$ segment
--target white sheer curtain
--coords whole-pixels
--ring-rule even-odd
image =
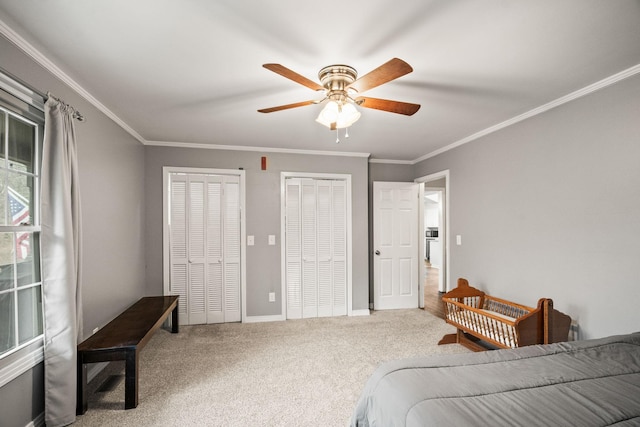
[[[74,121],[74,109],[49,94],[45,107],[45,122],[42,167],[41,194],[41,250],[45,321],[44,379],[45,395],[45,422],[48,427],[67,425],[75,421],[76,407],[76,371],[77,343],[82,337],[81,272],[81,235],[80,202]]]

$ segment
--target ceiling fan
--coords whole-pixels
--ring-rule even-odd
[[[324,97],[319,100],[310,100],[257,110],[262,113],[268,113],[315,104],[319,104],[325,101],[329,101],[316,120],[330,129],[334,130],[348,127],[357,121],[360,115],[354,105],[410,116],[419,110],[421,105],[397,101],[360,96],[352,97],[360,93],[392,81],[413,71],[412,67],[402,59],[394,58],[359,78],[355,69],[347,65],[332,65],[322,68],[318,74],[321,85],[279,64],[264,64],[263,67],[311,89],[324,92]]]

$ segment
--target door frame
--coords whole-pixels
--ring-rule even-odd
[[[235,176],[239,177],[240,195],[240,248],[241,252],[240,256],[241,292],[240,296],[241,300],[241,322],[246,322],[246,218],[245,214],[246,198],[246,183],[244,170],[230,169],[199,168],[187,167],[174,167],[164,166],[163,169],[163,265],[163,295],[169,295],[170,289],[170,264],[169,259],[170,253],[169,238],[170,234],[169,225],[170,211],[169,188],[169,176],[173,173],[218,175]]]
[[[444,187],[431,187],[423,186],[423,194],[430,192],[435,192],[440,194],[441,198],[439,204],[441,207],[440,224],[439,228],[443,230],[443,235],[439,237],[441,242],[447,242],[444,234],[445,226],[445,222],[444,215],[446,215],[446,196]],[[439,284],[438,288],[441,293],[445,287],[445,279],[442,274],[439,274]],[[426,230],[426,224],[424,224],[426,217],[426,212],[423,212],[421,219],[421,228]],[[445,246],[442,243],[440,253],[442,262],[446,259],[444,252]],[[426,259],[426,249],[427,243],[426,236],[423,236],[424,242],[424,246],[422,249]],[[446,266],[441,266],[441,271],[446,275]]]
[[[341,180],[346,182],[346,246],[347,268],[347,316],[352,316],[352,278],[353,274],[352,247],[352,195],[351,174],[317,173],[289,172],[281,172],[280,176],[281,186],[281,212],[280,216],[281,220],[281,234],[280,238],[281,246],[281,315],[282,320],[286,320],[287,299],[286,284],[286,249],[285,245],[286,239],[286,226],[285,222],[286,218],[286,179],[291,178]]]
[[[444,254],[445,258],[444,263],[445,269],[444,282],[442,291],[446,292],[451,290],[450,269],[450,198],[450,170],[447,169],[442,171],[417,178],[413,182],[420,183],[424,183],[445,178],[445,202],[444,207],[445,211],[444,218],[443,232],[444,240]],[[424,214],[421,213],[420,218],[422,233],[421,258],[424,258],[424,248],[425,244],[424,227]],[[420,270],[422,297],[424,301],[424,285],[422,282],[426,275],[426,267],[423,261],[420,265]],[[424,191],[421,191],[420,198],[420,203],[421,209],[424,209]]]

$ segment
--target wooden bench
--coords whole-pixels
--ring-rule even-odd
[[[171,313],[171,333],[178,333],[178,296],[159,296],[155,297],[144,297],[130,307],[93,335],[77,346],[77,403],[76,414],[81,415],[87,411],[87,363],[91,363],[121,360],[125,360],[125,409],[135,408],[138,404],[138,376],[139,354],[156,330],[160,328]]]

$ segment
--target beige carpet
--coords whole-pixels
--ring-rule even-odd
[[[184,326],[177,335],[164,330],[157,332],[142,353],[140,365],[139,404],[136,409],[124,410],[124,365],[119,362],[112,363],[89,384],[89,411],[78,418],[74,426],[333,426],[343,427],[348,425],[352,410],[367,379],[380,363],[388,360],[433,354],[467,352],[465,348],[456,344],[437,347],[437,342],[444,334],[455,331],[442,320],[421,309],[373,312],[371,316],[292,320],[285,322]],[[94,391],[108,379],[117,381],[112,391]]]

